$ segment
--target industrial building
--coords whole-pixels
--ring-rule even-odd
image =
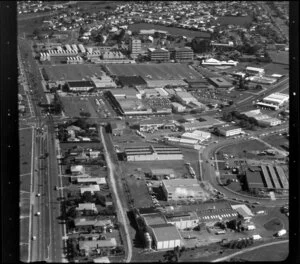
[[[172,200],[182,200],[195,199],[199,199],[204,200],[206,195],[203,191],[200,185],[196,179],[175,179],[171,180],[164,180],[162,181],[162,185],[163,191],[167,199],[167,201]]]
[[[140,76],[118,76],[118,83],[123,87],[131,87],[142,88],[146,88],[147,84],[145,80]]]
[[[281,93],[273,93],[266,97],[261,101],[256,103],[256,105],[273,109],[274,110],[278,110],[281,106],[289,101],[289,95]]]
[[[69,90],[69,91],[76,92],[86,92],[94,88],[95,88],[94,83],[90,81],[67,81],[66,83]]]
[[[90,78],[94,85],[97,89],[114,88],[118,87],[111,77],[105,74],[104,74],[100,77],[92,77]]]
[[[221,77],[214,77],[207,79],[217,88],[229,88],[233,87],[232,83],[230,83],[223,78]]]
[[[237,66],[238,62],[236,61],[231,60],[227,61],[220,61],[213,58],[209,58],[202,62],[202,65],[211,66]]]
[[[165,215],[167,222],[168,223],[169,223],[176,226],[178,229],[182,230],[188,228],[195,228],[199,223],[199,218],[196,213],[197,212],[173,212]]]
[[[180,149],[175,147],[160,147],[149,145],[151,146],[139,147],[135,147],[125,148],[125,155],[127,159],[127,161],[144,161],[163,160],[181,160],[183,159],[183,155]]]
[[[232,209],[235,209],[233,210],[237,211],[239,217],[243,219],[243,220],[250,221],[251,219],[254,215],[250,209],[249,207],[248,207],[244,204],[239,204],[235,205],[231,205]]]
[[[186,109],[186,107],[181,104],[176,102],[172,102],[172,108],[175,113],[180,113],[185,111]]]
[[[98,213],[98,210],[95,204],[96,203],[79,203],[77,207],[76,208],[77,211],[83,211],[95,213]]]
[[[156,225],[150,225],[148,229],[149,233],[153,238],[153,245],[155,249],[159,251],[166,250],[173,250],[176,246],[180,247],[182,243],[180,234],[177,229],[173,224],[160,224]]]
[[[163,48],[157,48],[159,49],[152,48],[148,48],[148,55],[150,60],[153,61],[162,62],[166,62],[170,60],[170,55],[169,51]]]
[[[252,75],[254,75],[263,76],[265,73],[264,69],[260,68],[252,67],[246,67],[246,72]]]
[[[80,184],[95,184],[102,185],[106,184],[106,181],[105,177],[91,177],[85,178],[77,177],[76,180],[77,183]]]
[[[137,58],[140,53],[141,55],[142,50],[141,41],[142,40],[138,39],[131,38],[129,42],[129,49],[131,56],[133,59]]]
[[[82,64],[84,62],[82,58],[83,57],[77,56],[73,57],[67,57],[66,63],[69,64]]]
[[[196,140],[200,143],[205,140],[207,140],[211,138],[211,133],[198,130],[196,130],[191,133],[187,132],[181,135],[181,138],[191,139]]]
[[[185,91],[179,91],[177,92],[176,93],[176,98],[182,103],[186,105],[192,102],[197,103],[199,103],[197,99],[190,93]]]
[[[208,88],[209,84],[207,80],[208,79],[203,78],[201,79],[185,79],[185,80],[189,86],[188,89],[189,90],[193,90],[204,89]]]
[[[201,145],[199,145],[199,141],[198,140],[188,139],[173,137],[171,137],[165,136],[164,139],[167,144],[179,146],[187,148],[199,149],[197,150],[201,149]]]
[[[174,62],[189,62],[193,61],[194,57],[194,55],[193,50],[189,47],[185,47],[181,48],[174,48],[169,50],[170,52],[170,58],[174,60],[176,61]]]
[[[218,133],[226,137],[237,135],[238,135],[242,133],[242,129],[234,126],[229,125],[227,126],[222,126],[217,128]]]
[[[267,185],[267,188],[274,189],[288,189],[289,187],[288,181],[281,167],[277,166],[273,167],[272,165],[264,166],[266,165],[261,165],[262,173]]]
[[[267,188],[266,183],[265,183],[263,178],[261,173],[261,169],[258,167],[250,167],[245,171],[246,177],[246,183],[247,187],[250,192],[256,192],[261,190],[265,190]]]
[[[272,118],[269,116],[261,113],[259,108],[255,110],[253,110],[246,112],[242,113],[249,117],[252,117],[257,120],[259,125],[269,126],[273,126],[280,125],[282,123],[281,120],[280,120],[276,118]]]

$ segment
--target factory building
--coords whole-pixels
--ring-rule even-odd
[[[195,212],[173,212],[165,215],[167,222],[177,227],[177,229],[184,230],[182,229],[191,228],[195,228],[199,223],[199,218]]]
[[[95,88],[93,82],[89,81],[70,81],[66,82],[67,85],[69,90],[73,92],[86,92],[94,88]]]
[[[174,60],[176,61],[174,62],[189,62],[193,61],[194,57],[194,55],[193,50],[189,47],[184,47],[182,48],[178,48],[170,49],[170,58]]]
[[[283,104],[288,102],[289,100],[289,95],[281,93],[273,93],[266,97],[261,101],[256,103],[256,105],[269,108],[276,110],[278,110]]]
[[[150,146],[140,147],[135,147],[125,148],[125,155],[127,159],[127,161],[144,161],[163,160],[181,160],[183,159],[183,155],[180,149],[175,147],[153,147],[151,144]]]
[[[186,109],[186,107],[179,103],[175,102],[174,102],[170,105],[172,105],[172,108],[175,113],[180,113],[185,111]]]
[[[242,133],[242,129],[234,126],[228,125],[229,126],[225,126],[219,127],[217,129],[218,133],[226,137],[237,135],[241,134]]]
[[[219,77],[213,77],[208,79],[216,88],[223,88],[223,89],[227,88],[231,88],[233,86],[232,83],[230,83],[223,78]]]
[[[154,120],[141,120],[139,124],[139,130],[142,131],[156,130],[169,129],[175,129],[176,127],[177,122],[173,120],[169,120],[165,118],[157,118]]]
[[[141,55],[142,50],[141,41],[140,39],[136,39],[132,38],[133,39],[130,39],[129,45],[129,49],[131,56],[133,59],[137,58],[140,53]]]
[[[79,44],[78,47],[81,53],[85,53],[86,51],[83,45],[81,44]]]
[[[145,80],[140,76],[118,76],[118,83],[123,87],[131,87],[142,88],[146,88],[147,86],[147,84]]]
[[[69,64],[82,64],[84,62],[82,58],[83,57],[77,56],[73,57],[67,57],[66,63]]]
[[[269,116],[261,113],[259,108],[255,110],[253,110],[246,112],[242,113],[249,117],[252,117],[257,120],[259,125],[269,126],[273,126],[280,125],[282,123],[281,120],[280,120],[276,118],[272,118]]]
[[[264,69],[260,68],[252,67],[246,67],[246,72],[252,75],[254,75],[263,76],[265,73]]]
[[[181,138],[191,139],[196,140],[201,143],[202,141],[207,140],[211,138],[211,133],[198,130],[196,130],[191,133],[187,132],[181,135]]]
[[[160,251],[173,250],[176,246],[180,247],[182,243],[180,234],[177,229],[173,224],[160,224],[156,225],[150,225],[148,229],[150,234],[153,238],[154,245],[153,245],[156,250]]]
[[[167,199],[167,201],[174,200],[182,200],[197,199],[204,200],[206,195],[203,191],[200,185],[196,179],[175,179],[173,180],[164,180],[162,181],[162,185],[163,191]]]
[[[104,74],[100,77],[92,77],[90,78],[94,85],[97,89],[114,88],[118,87],[111,77],[105,74]]]
[[[163,48],[157,48],[159,49],[152,48],[148,48],[148,55],[150,60],[152,61],[156,61],[165,62],[170,60],[170,55],[169,51]]]

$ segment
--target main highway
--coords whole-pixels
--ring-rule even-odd
[[[60,203],[60,198],[62,193],[55,190],[55,186],[61,186],[58,171],[57,155],[56,151],[54,123],[52,116],[43,114],[41,110],[36,104],[40,100],[46,102],[46,99],[39,83],[33,84],[28,72],[38,72],[38,66],[32,57],[32,53],[28,51],[28,58],[22,62],[21,57],[19,59],[19,65],[22,76],[24,87],[27,94],[34,113],[27,123],[33,124],[35,128],[34,153],[33,156],[33,172],[31,186],[29,236],[29,243],[28,262],[42,261],[53,262],[66,262],[64,255],[64,247],[63,238],[65,235],[65,229],[58,218],[61,214]]]

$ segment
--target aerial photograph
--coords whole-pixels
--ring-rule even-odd
[[[78,263],[169,262],[205,262],[284,261],[289,255],[289,1],[18,1],[17,6],[17,34],[20,190],[19,250],[21,262]]]

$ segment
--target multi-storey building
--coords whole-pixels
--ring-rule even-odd
[[[141,40],[137,39],[130,39],[129,46],[129,50],[132,58],[137,58],[138,55],[141,54],[141,48],[142,50],[141,44]]]
[[[159,49],[152,48],[148,48],[148,55],[151,61],[169,61],[170,59],[170,55],[169,51],[163,48],[157,48]]]

